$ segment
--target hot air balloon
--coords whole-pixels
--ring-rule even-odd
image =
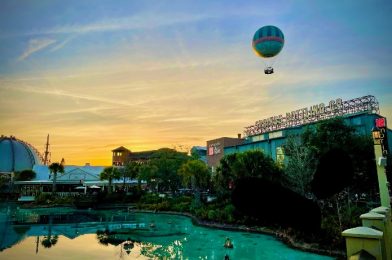
[[[282,32],[278,27],[270,25],[262,27],[255,32],[252,43],[253,49],[257,55],[264,59],[265,59],[266,63],[265,74],[272,74],[274,71],[272,67],[272,58],[279,54],[283,47],[284,43],[284,36]]]

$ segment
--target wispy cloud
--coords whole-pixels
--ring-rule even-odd
[[[106,19],[103,20],[85,24],[71,24],[55,27],[40,31],[34,31],[30,33],[31,35],[42,34],[58,34],[81,33],[101,32],[112,31],[153,28],[183,23],[194,22],[215,17],[211,15],[195,14],[196,15],[183,14],[169,15],[161,14],[161,15],[150,13],[152,14],[139,14],[134,16],[118,18]]]
[[[76,37],[76,35],[73,35],[67,38],[63,41],[53,47],[50,51],[53,52],[61,49]]]
[[[35,38],[37,39],[32,39],[28,42],[28,46],[27,47],[18,59],[18,61],[20,61],[24,60],[34,53],[39,51],[51,45],[56,42],[56,40],[47,38]]]

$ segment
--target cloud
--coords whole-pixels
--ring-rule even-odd
[[[35,39],[31,39],[29,42],[27,47],[18,59],[18,61],[20,61],[24,60],[34,53],[39,51],[43,49],[56,42],[56,40],[47,38],[39,38]]]
[[[63,48],[63,47],[76,37],[76,35],[73,35],[69,37],[63,41],[53,47],[50,51],[53,52]]]

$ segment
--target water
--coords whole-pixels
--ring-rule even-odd
[[[205,259],[223,259],[226,254],[232,259],[332,259],[327,257],[291,249],[271,236],[260,234],[228,231],[194,226],[188,217],[174,215],[135,213],[124,210],[75,210],[67,208],[43,209],[20,209],[9,206],[0,208],[0,259],[53,259],[57,260],[66,259]],[[223,247],[226,238],[230,238],[234,246],[232,250]]]

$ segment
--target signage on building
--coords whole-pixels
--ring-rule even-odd
[[[218,154],[222,153],[221,152],[221,145],[218,141],[217,143],[209,144],[208,151],[208,155],[210,156]]]
[[[380,135],[378,140],[377,140],[381,147],[383,157],[386,157],[388,154],[388,146],[387,131],[387,127],[386,118],[378,118],[375,120],[375,124],[378,129],[379,127]]]
[[[327,104],[321,103],[293,111],[288,112],[284,115],[280,115],[256,121],[254,125],[246,127],[244,132],[248,136],[260,134],[268,132],[302,125],[339,116],[348,115],[361,112],[379,113],[379,104],[375,97],[371,95],[344,101],[340,98],[331,101]]]

